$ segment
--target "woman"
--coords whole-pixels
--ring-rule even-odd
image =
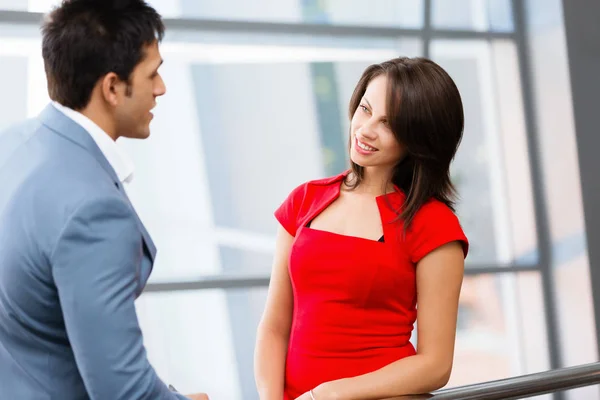
[[[432,61],[421,58],[397,58],[367,68],[354,91],[349,108],[351,123],[349,144],[352,169],[335,177],[306,183],[296,188],[274,214],[280,223],[267,304],[258,331],[255,359],[255,376],[261,400],[279,400],[380,399],[435,390],[447,384],[452,366],[458,303],[468,242],[453,211],[454,190],[449,175],[449,167],[461,140],[464,122],[461,98],[455,84],[445,71]],[[418,329],[418,343],[416,351],[409,340],[416,319]]]

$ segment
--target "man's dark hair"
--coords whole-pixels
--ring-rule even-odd
[[[112,71],[123,81],[129,83],[130,74],[145,55],[144,47],[162,39],[164,34],[164,26],[160,15],[143,0],[63,0],[60,6],[53,9],[44,21],[42,28],[43,41],[42,52],[48,84],[49,98],[67,107],[77,110],[85,108],[89,103],[93,89],[99,79]]]

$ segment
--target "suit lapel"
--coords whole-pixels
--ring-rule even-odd
[[[119,182],[118,178],[114,170],[106,158],[89,133],[81,126],[54,107],[50,103],[42,112],[39,117],[41,122],[57,134],[83,148],[94,157],[94,158],[102,167],[115,183]]]
[[[150,256],[152,261],[154,261],[156,255],[157,249],[148,232],[145,227],[134,208],[123,186],[120,182],[116,182],[117,187],[122,194],[129,203],[138,222],[143,237]]]

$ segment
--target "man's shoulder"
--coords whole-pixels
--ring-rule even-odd
[[[0,172],[4,169],[19,170],[28,169],[29,165],[33,166],[43,164],[45,169],[51,169],[62,168],[73,169],[72,163],[80,163],[79,170],[91,165],[94,160],[92,155],[81,147],[61,136],[47,126],[38,118],[31,118],[11,126],[0,133]]]
[[[0,140],[0,180],[2,187],[0,212],[5,207],[9,207],[14,213],[35,215],[38,221],[44,221],[53,226],[62,224],[66,218],[85,202],[102,201],[108,197],[114,199],[124,198],[116,186],[112,178],[88,151],[65,139],[33,120],[27,122],[25,126],[15,127],[4,133]],[[1,148],[5,144],[11,148]]]
[[[28,119],[12,125],[0,132],[0,167],[5,164],[12,155],[21,147],[33,138],[39,131],[42,127],[42,125],[40,121],[36,119]]]

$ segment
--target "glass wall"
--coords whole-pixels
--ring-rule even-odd
[[[597,343],[590,277],[590,266],[588,258],[577,149],[566,43],[561,5],[559,0],[542,1],[538,0],[527,0],[528,39],[531,46],[530,60],[531,64],[532,92],[539,109],[534,118],[540,132],[540,146],[541,162],[544,179],[544,195],[547,200],[549,219],[548,229],[552,244],[552,265],[553,285],[552,290],[556,297],[557,311],[560,323],[558,327],[562,362],[566,367],[598,361]],[[598,387],[587,387],[566,392],[567,399],[599,399]]]
[[[128,193],[160,250],[147,291],[136,303],[150,359],[162,378],[185,392],[207,391],[214,398],[257,400],[253,379],[252,361],[256,327],[264,305],[277,224],[271,213],[295,186],[307,180],[337,174],[347,167],[348,100],[365,66],[397,56],[428,56],[443,66],[454,78],[463,96],[466,120],[464,139],[451,171],[462,198],[457,211],[471,244],[460,304],[455,362],[450,387],[593,361],[597,358],[577,164],[560,2],[491,0],[378,0],[374,2],[339,0],[201,0],[150,1],[167,19],[168,32],[160,50],[166,62],[161,69],[168,93],[159,99],[150,139],[143,142],[119,141],[133,158],[137,169]],[[35,116],[48,103],[37,22],[56,0],[0,1],[0,15],[0,68],[9,96],[0,96],[0,130],[25,117]],[[597,399],[598,391],[570,391],[567,398]],[[567,172],[567,191],[556,183],[558,170]]]

